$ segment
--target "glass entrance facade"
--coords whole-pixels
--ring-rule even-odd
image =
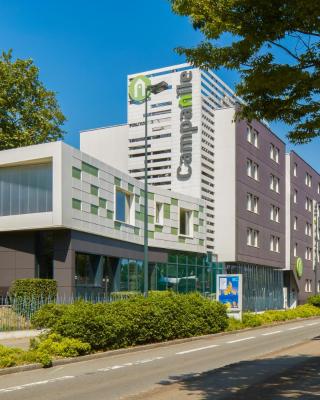
[[[76,276],[75,283],[77,296],[103,296],[108,295],[112,292],[119,292],[132,291],[143,292],[144,274],[143,265],[143,261],[130,259],[80,253],[76,253]],[[208,262],[206,256],[181,254],[169,254],[168,259],[168,263],[149,263],[149,290],[172,290],[183,293],[197,291],[209,295],[215,292],[215,275],[223,270],[217,270],[216,266]]]
[[[149,290],[172,290],[179,293],[198,292],[210,297],[216,293],[216,275],[221,273],[238,274],[243,274],[243,310],[248,311],[260,311],[268,309],[283,309],[283,271],[275,268],[249,264],[229,264],[212,262],[204,255],[200,255],[176,253],[169,253],[167,263],[149,263]],[[91,298],[97,296],[101,297],[108,296],[113,292],[143,292],[144,276],[143,261],[123,258],[117,258],[106,256],[76,253],[76,296],[87,297]]]

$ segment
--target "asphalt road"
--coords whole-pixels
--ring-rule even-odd
[[[222,371],[216,381],[210,395],[197,398],[210,399],[221,399],[238,388],[248,387],[273,374],[283,371],[307,360],[311,355],[283,356],[275,363],[268,362],[264,355],[313,339],[320,335],[320,318],[250,331],[204,339],[119,355],[108,356],[104,358],[38,370],[17,373],[0,377],[0,399],[49,400],[69,399],[84,400],[107,400],[133,398],[147,399],[150,391],[165,389],[172,384],[183,381],[187,391],[188,383],[200,376],[214,370]],[[231,364],[233,369],[222,369]]]

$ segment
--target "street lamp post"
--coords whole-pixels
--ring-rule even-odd
[[[162,81],[160,83],[152,85],[147,85],[145,92],[145,147],[144,170],[144,295],[147,296],[148,294],[148,231],[148,142],[148,98],[150,94],[157,94],[167,89],[168,85],[166,82]]]

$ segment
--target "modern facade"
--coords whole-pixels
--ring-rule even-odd
[[[144,178],[144,151],[145,103],[137,101],[130,94],[130,84],[134,84],[133,90],[144,99],[145,79],[152,85],[164,81],[169,85],[167,90],[151,97],[148,106],[148,178],[151,185],[195,196],[204,200],[205,204],[207,222],[206,241],[208,252],[215,254],[215,207],[214,203],[215,189],[214,177],[215,139],[216,134],[214,110],[234,105],[238,101],[233,91],[211,71],[206,71],[191,67],[188,63],[169,67],[146,71],[128,76],[128,115],[127,126],[106,128],[99,130],[81,132],[81,149],[95,156],[98,155],[90,143],[90,139],[99,136],[101,141],[104,132],[104,143],[108,149],[105,154],[105,158],[111,156],[112,148],[116,135],[123,140],[127,140],[128,156],[127,163],[127,169],[130,175],[140,180]]]
[[[286,287],[288,287],[288,296],[293,303],[298,296],[299,302],[304,302],[309,295],[320,291],[320,273],[319,266],[320,258],[319,235],[320,199],[320,175],[295,152],[290,152],[286,157],[286,208],[287,212],[286,229],[286,238],[287,242],[286,249],[285,277]]]
[[[0,271],[1,291],[4,296],[13,280],[19,278],[34,277],[53,278],[57,280],[60,294],[88,293],[101,295],[113,291],[141,290],[143,283],[143,235],[144,201],[143,183],[112,167],[84,153],[61,142],[57,142],[4,151],[0,152]],[[206,224],[203,200],[155,187],[151,187],[148,193],[149,276],[150,288],[155,289],[172,287],[183,291],[192,288],[205,292],[212,292],[213,278],[205,261],[205,236]]]
[[[240,103],[232,91],[211,71],[205,71],[183,64],[128,76],[128,120],[126,124],[84,131],[80,135],[80,151],[60,143],[50,144],[0,152],[0,233],[0,246],[5,261],[0,262],[4,278],[1,284],[3,293],[12,279],[24,275],[56,277],[61,293],[84,293],[89,290],[99,293],[142,289],[143,239],[143,189],[144,169],[145,95],[146,86],[164,81],[168,84],[167,90],[148,98],[148,143],[147,148],[149,192],[149,284],[152,289],[197,290],[207,294],[215,291],[215,274],[219,272],[242,273],[244,285],[244,308],[250,310],[290,307],[305,301],[309,295],[320,291],[319,251],[320,175],[295,153],[286,154],[285,144],[264,122],[239,120],[234,117]]]

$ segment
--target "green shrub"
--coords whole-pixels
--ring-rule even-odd
[[[52,318],[48,316],[50,309],[47,305],[45,311],[42,309],[37,312],[33,319],[35,326],[40,328],[51,328],[52,332],[57,333],[63,336],[80,340],[91,345],[92,349],[99,349],[104,350],[181,338],[201,335],[219,332],[225,330],[228,324],[225,306],[219,303],[210,301],[195,293],[189,294],[176,294],[168,291],[167,295],[154,293],[146,298],[142,296],[135,296],[127,300],[117,301],[110,303],[100,303],[94,304],[81,301],[64,307],[57,312],[56,308],[51,309],[55,314]]]
[[[36,313],[32,315],[31,320],[33,327],[38,328],[46,327],[47,328],[51,328],[56,322],[63,314],[67,306],[68,305],[62,304],[58,304],[50,303],[42,306]]]
[[[75,357],[81,355],[87,354],[90,352],[91,348],[88,343],[84,343],[77,339],[69,338],[64,338],[58,334],[50,334],[46,335],[30,340],[30,349],[38,352],[42,354],[47,354],[52,356],[69,357]]]
[[[37,363],[41,363],[44,367],[51,366],[52,362],[51,357],[47,353],[43,353],[36,351],[31,350],[27,351],[17,348],[10,348],[0,345],[0,368],[4,368],[11,367],[24,364]]]
[[[295,309],[291,309],[284,311],[270,310],[260,314],[244,313],[243,316],[242,322],[230,318],[228,328],[229,331],[251,327],[256,327],[258,326],[271,324],[276,322],[290,320],[300,318],[306,318],[316,316],[320,316],[320,308],[310,304],[307,304],[296,307]]]
[[[310,296],[308,299],[308,304],[310,304],[317,307],[320,307],[320,295],[313,295],[315,296]]]
[[[12,284],[10,288],[9,293],[10,298],[18,298],[38,300],[45,299],[52,299],[56,298],[57,292],[57,281],[50,279],[16,279]]]
[[[141,296],[141,293],[137,292],[129,291],[124,291],[120,292],[111,292],[110,295],[111,299],[114,301],[125,299],[129,299],[134,297]]]
[[[52,301],[56,298],[57,292],[57,285],[56,281],[49,279],[19,279],[14,281],[9,291],[10,301],[15,312],[26,317],[30,317],[34,312],[40,308],[42,304]]]

